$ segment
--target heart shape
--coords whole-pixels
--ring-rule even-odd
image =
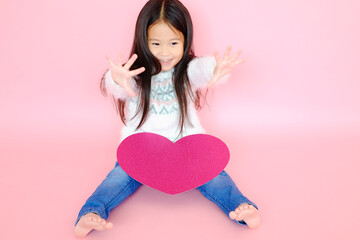
[[[119,164],[126,173],[133,178],[143,184],[160,191],[170,194],[176,194],[196,188],[208,182],[220,174],[227,164],[229,160],[230,156],[229,150],[225,143],[213,136],[205,134],[197,134],[184,137],[174,143],[168,139],[160,135],[152,133],[138,133],[128,137],[122,141],[117,150],[117,159]]]

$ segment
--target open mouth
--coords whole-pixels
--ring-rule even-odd
[[[170,62],[172,59],[168,59],[166,60],[160,60],[161,63],[165,63],[165,64]]]

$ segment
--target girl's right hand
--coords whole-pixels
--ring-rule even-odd
[[[143,67],[133,70],[129,70],[130,68],[136,60],[138,55],[134,54],[133,54],[129,60],[123,65],[122,66],[123,54],[120,55],[120,56],[117,64],[114,64],[111,59],[107,56],[106,57],[109,63],[110,63],[111,73],[113,80],[125,90],[129,96],[134,97],[136,96],[136,94],[130,85],[130,81],[132,77],[140,74],[145,71],[145,68]]]

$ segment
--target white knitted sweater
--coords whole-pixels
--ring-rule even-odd
[[[183,132],[179,135],[179,121],[180,113],[177,99],[172,80],[174,69],[154,75],[151,80],[151,86],[150,107],[146,122],[138,129],[136,129],[141,119],[141,112],[134,118],[137,110],[139,99],[139,93],[136,97],[131,97],[125,92],[123,88],[116,84],[111,77],[111,69],[105,75],[105,87],[109,93],[111,93],[115,99],[124,99],[127,103],[125,108],[126,120],[126,125],[122,128],[121,140],[133,134],[141,132],[146,132],[155,133],[163,136],[174,142],[182,137],[194,134],[205,133],[197,115],[194,102],[188,98],[188,120],[184,124]],[[216,60],[212,57],[199,57],[194,59],[189,63],[187,72],[191,86],[193,91],[207,86],[208,82],[212,79],[214,67],[216,66]],[[135,81],[131,81],[132,88],[136,91]],[[224,82],[229,76],[225,76],[219,81]]]

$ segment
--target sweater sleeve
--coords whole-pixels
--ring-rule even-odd
[[[199,57],[195,58],[189,63],[187,71],[189,79],[191,85],[194,90],[201,88],[206,88],[208,83],[210,82],[213,76],[213,71],[216,65],[216,61],[214,57],[209,56],[205,56],[203,57]],[[217,85],[226,82],[230,75],[231,74],[227,74],[217,81],[215,85]]]
[[[107,92],[111,94],[115,99],[122,99],[124,100],[130,97],[125,90],[112,79],[111,73],[111,69],[110,69],[105,73],[104,80],[104,86]],[[130,84],[132,88],[132,89],[136,89],[134,80],[132,79],[131,78]]]

